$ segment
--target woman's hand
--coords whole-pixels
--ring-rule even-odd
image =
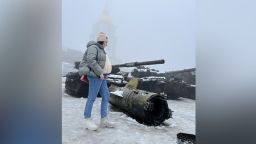
[[[104,80],[104,75],[102,73],[100,76],[101,81],[102,80]]]

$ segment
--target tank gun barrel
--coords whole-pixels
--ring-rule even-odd
[[[160,64],[164,64],[165,62],[165,60],[163,59],[159,60],[148,61],[138,62],[133,62],[121,64],[112,65],[112,68],[117,69],[115,68],[124,67],[136,67],[142,65],[151,65]],[[79,67],[80,61],[78,61],[74,62],[75,66],[74,66],[77,70]]]
[[[134,67],[144,65],[152,65],[159,64],[163,64],[166,62],[162,59],[160,60],[147,61],[141,62],[133,62],[121,64],[113,65],[112,67],[116,68],[123,67]]]

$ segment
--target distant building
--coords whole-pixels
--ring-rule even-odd
[[[115,35],[115,31],[116,27],[114,26],[112,22],[112,17],[110,16],[108,2],[107,0],[106,3],[98,20],[94,25],[93,30],[92,28],[92,33],[90,36],[90,38],[91,40],[96,39],[98,33],[100,32],[104,32],[109,38],[109,42],[108,47],[106,50],[107,53],[111,60],[112,64],[116,64],[121,63],[121,60],[117,58],[116,51],[116,45],[117,39]]]

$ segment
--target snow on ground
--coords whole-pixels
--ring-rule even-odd
[[[177,144],[176,134],[180,132],[195,134],[195,101],[190,99],[172,100],[168,100],[169,109],[170,107],[174,112],[173,117],[166,121],[171,124],[168,126],[159,126],[155,127],[151,126],[147,126],[139,123],[135,120],[127,116],[121,112],[117,112],[113,111],[110,103],[109,113],[109,117],[112,121],[116,123],[116,128],[108,128],[100,129],[97,131],[90,131],[84,128],[83,112],[86,100],[86,98],[74,98],[64,93],[65,81],[64,77],[62,86],[63,90],[62,107],[62,143],[65,144]],[[100,108],[101,98],[97,98],[94,104],[92,114],[92,118],[98,125],[100,120]]]

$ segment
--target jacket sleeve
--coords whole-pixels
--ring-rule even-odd
[[[103,70],[100,66],[96,59],[97,55],[97,48],[94,46],[90,46],[89,48],[88,46],[87,53],[87,58],[88,66],[94,71],[96,75],[100,76],[103,72]]]

